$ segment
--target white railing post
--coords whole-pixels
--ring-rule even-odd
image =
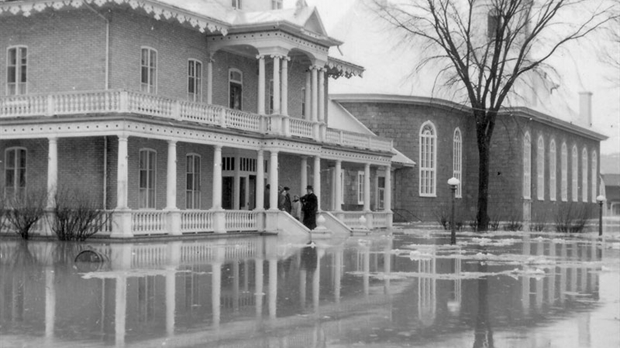
[[[223,128],[227,128],[226,121],[226,110],[223,106],[220,111],[220,126]]]
[[[179,100],[175,100],[173,103],[172,112],[172,118],[177,120],[181,118],[181,104]]]
[[[286,116],[282,116],[282,125],[285,137],[291,137],[291,126],[290,117]]]
[[[46,112],[46,116],[53,116],[54,114],[54,98],[51,94],[47,96],[47,103]]]
[[[129,99],[128,92],[125,90],[121,90],[120,93],[120,112],[128,112],[129,110]]]

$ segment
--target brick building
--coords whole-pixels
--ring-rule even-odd
[[[492,141],[489,187],[489,214],[491,221],[516,222],[528,224],[551,223],[569,211],[576,216],[583,212],[589,218],[596,216],[599,172],[599,145],[606,137],[590,130],[524,107],[506,108],[498,118]],[[450,177],[457,177],[462,182],[456,193],[457,219],[462,222],[475,221],[478,189],[478,153],[473,119],[469,108],[455,103],[433,98],[370,94],[339,94],[330,96],[376,134],[394,140],[394,148],[418,163],[417,167],[396,169],[393,176],[393,208],[396,220],[400,217],[410,220],[433,221],[448,214],[451,193],[447,182]],[[589,103],[589,94],[583,94],[584,103]]]
[[[359,76],[363,68],[328,56],[328,48],[342,43],[328,36],[316,10],[301,3],[295,8],[281,9],[282,1],[235,2],[221,0],[188,2],[115,0],[39,1],[0,1],[0,68],[0,151],[2,157],[0,185],[5,199],[23,198],[33,192],[43,192],[52,198],[61,190],[72,189],[99,202],[101,208],[112,211],[114,221],[104,233],[123,238],[143,234],[176,234],[200,232],[305,230],[303,225],[277,209],[277,186],[290,186],[292,193],[302,195],[309,183],[319,196],[324,225],[333,230],[391,226],[390,200],[392,141],[366,133],[328,127],[327,96],[329,78]],[[51,233],[42,225],[38,233]],[[48,199],[48,209],[53,208],[54,200]],[[273,189],[266,195],[266,184]]]

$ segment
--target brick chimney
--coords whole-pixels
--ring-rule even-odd
[[[579,93],[579,120],[587,127],[592,127],[592,92],[585,91]]]

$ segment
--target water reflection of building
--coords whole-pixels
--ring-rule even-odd
[[[536,320],[551,307],[564,308],[579,293],[597,298],[598,274],[591,272],[600,256],[594,245],[578,242],[558,242],[547,240],[526,240],[522,249],[525,259],[532,258],[524,268],[525,273],[517,280],[503,276],[491,276],[480,279],[464,279],[463,274],[482,270],[481,262],[438,253],[433,245],[425,249],[423,258],[413,259],[392,254],[393,242],[391,238],[350,239],[343,243],[318,242],[312,245],[298,244],[278,244],[275,238],[251,238],[162,244],[126,244],[109,246],[95,245],[95,250],[109,259],[98,270],[76,275],[69,260],[78,251],[47,243],[32,243],[18,247],[18,243],[0,243],[0,264],[3,282],[0,298],[2,327],[26,323],[31,327],[40,327],[41,345],[62,344],[69,328],[84,328],[78,334],[91,339],[99,337],[120,347],[127,342],[142,341],[146,345],[174,344],[204,344],[217,341],[222,346],[285,347],[305,346],[322,347],[327,339],[338,337],[341,341],[369,339],[372,328],[389,327],[415,335],[438,335],[452,317],[473,318],[477,342],[492,342],[494,329]],[[13,261],[18,253],[29,254],[37,272]],[[501,304],[514,313],[511,318],[493,312]],[[535,271],[537,267],[545,267],[547,276],[541,278]],[[485,271],[494,272],[506,266],[487,265]],[[450,302],[459,304],[458,311],[450,310]],[[459,330],[469,330],[473,326],[464,325]],[[483,287],[489,289],[487,294],[482,294]]]

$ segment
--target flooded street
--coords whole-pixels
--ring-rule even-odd
[[[602,240],[592,235],[504,233],[482,234],[460,233],[457,246],[449,246],[449,235],[438,231],[398,231],[392,235],[336,237],[311,240],[270,236],[135,243],[85,243],[79,244],[13,240],[0,242],[0,347],[194,347],[571,347],[620,347],[620,239],[611,235]]]

